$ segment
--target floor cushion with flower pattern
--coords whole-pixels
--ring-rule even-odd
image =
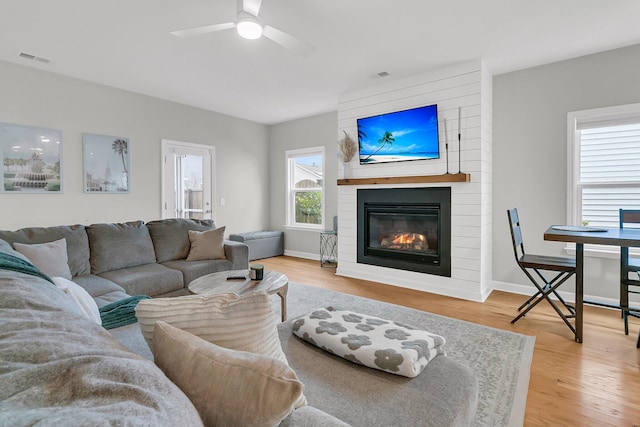
[[[375,316],[327,307],[317,309],[306,315],[293,320],[292,325],[293,333],[300,338],[328,352],[358,364],[406,377],[413,378],[420,374],[430,361],[437,356],[446,354],[444,348],[445,341],[443,337],[406,324],[380,318]]]

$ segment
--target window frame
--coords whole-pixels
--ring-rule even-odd
[[[325,146],[315,146],[306,148],[286,150],[285,153],[286,175],[286,221],[285,228],[289,229],[310,230],[314,230],[321,231],[325,229],[325,213],[326,175],[325,171],[326,165]],[[321,170],[323,179],[320,188],[294,188],[294,175],[292,165],[294,164],[295,158],[300,157],[312,156],[317,155],[321,156],[322,162]],[[320,191],[321,197],[321,224],[315,224],[299,223],[295,222],[295,193],[303,191]]]
[[[603,127],[633,122],[640,123],[640,103],[615,106],[570,112],[567,115],[567,224],[580,225],[582,206],[582,188],[603,186],[622,187],[630,185],[630,182],[620,182],[608,184],[594,183],[584,184],[580,182],[580,152],[581,142],[580,125],[588,125],[592,127]],[[585,255],[594,257],[607,258],[619,258],[619,248],[603,245],[596,245],[588,244],[584,246]],[[565,247],[567,254],[575,255],[575,244],[569,242]],[[630,248],[630,255],[640,256],[640,248]]]

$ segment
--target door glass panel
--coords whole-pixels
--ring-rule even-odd
[[[203,157],[196,155],[188,155],[176,156],[177,163],[176,168],[178,175],[176,181],[178,188],[176,192],[178,199],[176,204],[178,208],[177,216],[181,218],[194,219],[203,219],[204,206],[203,199],[203,184],[204,180],[203,175]]]
[[[214,199],[213,182],[215,162],[215,147],[176,141],[162,140],[163,159],[162,168],[162,218],[213,219],[212,199]]]

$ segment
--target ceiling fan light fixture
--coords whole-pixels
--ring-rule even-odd
[[[240,36],[246,39],[257,39],[261,37],[263,32],[263,27],[261,22],[257,18],[252,16],[248,14],[244,14],[244,16],[239,17],[236,26],[237,31]]]

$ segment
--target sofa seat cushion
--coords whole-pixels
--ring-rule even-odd
[[[217,272],[231,270],[233,266],[232,262],[226,259],[218,259],[214,260],[205,260],[195,261],[177,260],[165,262],[161,265],[174,269],[179,270],[183,275],[185,285],[187,285],[193,280],[204,275]]]
[[[192,219],[172,218],[167,219],[151,221],[146,224],[149,230],[152,241],[155,249],[156,259],[158,263],[174,260],[184,259],[188,256],[190,248],[190,242],[188,234],[188,230],[197,231],[204,231],[217,228],[213,220],[200,220]]]
[[[88,275],[75,276],[72,280],[86,290],[94,299],[99,307],[101,307],[107,304],[127,298],[129,296],[122,287],[111,281],[95,275],[87,274]]]
[[[42,279],[0,270],[0,328],[2,335],[0,342],[0,410],[3,425],[46,425],[55,426],[114,425],[201,426],[202,422],[189,399],[153,363],[125,349],[111,334],[95,323],[75,313],[72,308],[73,302],[64,292]]]
[[[163,293],[180,289],[184,287],[182,272],[154,263],[132,267],[103,272],[99,276],[114,282],[123,287],[126,293],[130,295],[143,295],[154,296]]]
[[[122,223],[94,224],[86,227],[89,240],[90,252],[91,273],[98,274],[109,271],[133,267],[156,262],[156,258],[152,241],[146,225],[141,221]]]
[[[65,238],[66,242],[68,260],[68,264],[72,276],[90,274],[89,251],[89,243],[87,234],[84,225],[72,225],[70,226],[34,227],[25,228],[14,231],[8,231],[0,230],[0,239],[4,240],[13,245],[14,243],[35,244],[40,244],[54,241]]]

